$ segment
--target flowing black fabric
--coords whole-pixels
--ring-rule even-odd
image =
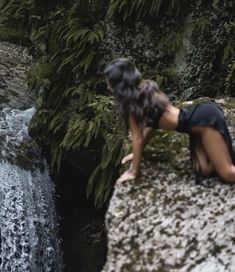
[[[200,136],[192,132],[192,127],[197,126],[210,126],[215,128],[222,135],[229,150],[230,155],[233,163],[235,166],[235,154],[233,150],[232,141],[225,120],[224,114],[222,109],[214,102],[209,101],[207,102],[202,102],[198,104],[185,108],[180,109],[180,111],[177,129],[176,130],[180,132],[189,134],[189,146],[191,153],[191,159],[194,164],[197,159],[195,148],[197,144],[200,140]]]

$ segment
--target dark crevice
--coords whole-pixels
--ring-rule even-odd
[[[54,179],[56,183],[56,190],[57,196],[56,200],[60,226],[60,235],[62,239],[62,248],[65,267],[64,272],[96,272],[101,271],[106,259],[107,249],[106,236],[104,222],[105,209],[97,210],[94,206],[92,201],[87,199],[85,194],[86,178],[80,173],[69,163],[64,163],[58,176]]]

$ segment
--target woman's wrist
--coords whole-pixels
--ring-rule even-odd
[[[136,175],[131,171],[133,170],[129,169],[127,170],[117,179],[116,184],[116,185],[120,184],[125,181],[130,180],[132,180],[136,178]]]
[[[136,177],[137,176],[139,171],[138,170],[131,167],[129,170],[131,173],[132,174]]]

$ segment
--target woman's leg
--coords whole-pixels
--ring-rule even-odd
[[[206,150],[205,150],[203,145],[201,139],[199,138],[197,143],[195,147],[195,153],[196,157],[194,162],[193,160],[193,168],[195,171],[203,176],[210,176],[215,170],[207,155]]]
[[[203,147],[208,158],[216,172],[217,172],[224,181],[231,182],[235,182],[235,167],[232,163],[231,157],[227,146],[222,135],[215,129],[212,127],[193,127],[192,131],[200,134]]]

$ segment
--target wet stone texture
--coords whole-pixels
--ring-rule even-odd
[[[202,179],[200,185],[196,184],[194,176],[190,168],[189,152],[186,147],[188,138],[176,133],[167,135],[159,131],[160,136],[156,136],[150,148],[145,152],[145,161],[143,162],[141,175],[137,180],[128,182],[116,188],[106,215],[106,225],[108,236],[108,252],[107,261],[102,272],[157,271],[224,272],[235,272],[235,186],[222,183],[218,178]],[[231,100],[218,100],[225,110],[234,144],[234,129],[235,103]],[[165,147],[160,144],[164,139]]]
[[[0,109],[7,107],[18,109],[25,109],[31,107],[35,99],[31,93],[30,95],[26,82],[26,76],[31,64],[32,60],[28,53],[26,48],[21,46],[12,44],[5,42],[0,42]]]

